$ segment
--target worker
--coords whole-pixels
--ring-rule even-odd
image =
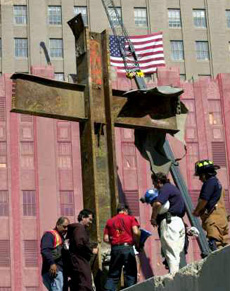
[[[185,265],[184,247],[185,243],[185,228],[184,223],[182,218],[185,214],[185,204],[182,196],[178,188],[171,184],[164,173],[158,172],[160,173],[152,174],[152,180],[154,187],[158,190],[158,194],[157,198],[153,201],[152,206],[152,210],[151,223],[154,227],[158,226],[159,230],[159,234],[161,243],[162,252],[167,262],[168,267],[171,274],[173,274],[179,270],[179,268]],[[162,214],[159,213],[163,205],[168,205],[166,204],[167,200],[169,203],[169,207],[168,211]]]
[[[43,282],[46,288],[50,291],[62,291],[64,287],[63,264],[62,251],[63,247],[64,237],[67,232],[67,228],[69,224],[69,219],[66,217],[60,217],[57,221],[54,229],[45,232],[42,237],[41,242],[42,267],[42,274]]]
[[[104,242],[111,244],[111,258],[109,268],[108,276],[105,285],[105,290],[115,291],[119,282],[121,275],[122,268],[124,268],[124,283],[125,287],[129,287],[137,283],[137,267],[135,255],[133,246],[139,247],[140,232],[139,228],[139,224],[135,218],[135,217],[128,214],[128,207],[123,204],[119,204],[117,208],[117,215],[116,215],[108,220],[107,221],[104,231]]]
[[[200,217],[202,221],[202,225],[203,229],[207,232],[207,237],[209,244],[210,249],[213,251],[226,245],[227,245],[228,231],[228,226],[227,215],[224,202],[224,190],[222,186],[216,176],[217,174],[216,170],[217,170],[221,167],[214,165],[213,161],[207,160],[202,160],[195,163],[195,175],[200,177],[199,178],[203,184],[201,189],[198,204],[193,212],[193,216]]]
[[[71,278],[71,290],[78,291],[93,291],[93,287],[92,276],[91,271],[90,260],[92,256],[98,254],[98,248],[95,244],[91,244],[89,240],[89,235],[87,229],[92,225],[94,217],[94,213],[90,210],[86,209],[82,209],[78,216],[78,223],[73,223],[69,225],[68,230],[67,237],[69,240],[69,248],[71,264],[71,268],[72,268],[70,276]]]

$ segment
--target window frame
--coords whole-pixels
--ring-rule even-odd
[[[148,26],[148,19],[147,8],[145,7],[134,7],[134,22],[136,27],[143,28],[147,28]],[[136,14],[142,14],[142,12],[145,12],[145,17],[141,15],[141,16]]]
[[[61,38],[50,38],[49,41],[49,47],[50,57],[53,59],[63,59],[64,55],[63,44],[63,39]],[[51,44],[54,40],[55,41],[60,44],[61,44],[61,47],[52,47]],[[54,54],[53,55],[54,50],[59,50]]]
[[[14,21],[14,25],[20,25],[18,26],[23,25],[21,26],[27,25],[28,20],[27,5],[13,5],[13,13]],[[22,7],[26,9],[21,9],[21,11],[25,12],[25,15],[23,15],[23,13],[16,15],[16,13],[17,9],[15,8],[20,8],[18,7],[22,8]],[[22,21],[17,22],[17,20],[21,19]],[[20,9],[18,9],[18,13],[20,10]]]
[[[74,8],[74,15],[76,15],[80,13],[82,14],[83,21],[85,25],[88,25],[88,11],[87,6],[81,6],[75,5]],[[78,13],[76,10],[78,10],[79,9]]]
[[[119,18],[122,22],[122,7],[120,6],[116,6],[117,11],[119,15]],[[112,14],[114,15],[110,15],[110,17],[112,20],[114,24],[115,25],[119,25],[119,22],[117,20],[116,15]],[[112,12],[114,11],[112,7],[107,8]]]
[[[72,146],[71,142],[67,141],[58,141],[58,169],[64,170],[68,170],[72,169],[73,165],[72,164]]]
[[[206,29],[207,27],[207,23],[206,10],[204,9],[193,9],[193,23],[195,28],[201,28]],[[195,13],[200,13],[200,15],[195,15]],[[203,11],[203,16],[201,15],[202,13]]]
[[[230,28],[230,9],[226,9],[225,12],[226,18],[226,22],[227,28]]]
[[[7,142],[5,141],[0,141],[0,168],[2,169],[6,169],[8,165],[7,164]]]
[[[24,260],[25,268],[37,268],[38,266],[39,250],[38,246],[38,242],[36,239],[32,240],[28,239],[26,239],[23,241],[24,253]]]
[[[27,59],[28,57],[28,38],[14,38],[15,58],[22,59]],[[19,47],[19,41],[22,41],[21,45]],[[21,53],[19,53],[20,51],[21,49]],[[26,43],[26,47],[25,45]]]
[[[32,170],[35,168],[34,153],[34,142],[32,141],[21,141],[20,144],[20,154],[21,152],[20,159],[20,165],[22,169],[31,170]]]
[[[62,216],[75,216],[75,208],[74,195],[74,191],[72,190],[63,190],[61,191],[60,192],[60,212]],[[66,200],[69,200],[67,203]]]
[[[62,7],[59,5],[49,5],[48,8],[48,25],[54,26],[59,25],[59,26],[62,25]],[[57,12],[57,10],[55,11],[51,11],[50,7],[51,8],[57,8],[55,9],[59,8],[60,16]],[[58,19],[57,21],[56,21],[54,20]],[[59,20],[60,18],[60,21],[58,21]]]
[[[22,205],[23,217],[36,217],[37,213],[36,204],[36,191],[34,190],[22,190]]]
[[[0,190],[0,217],[9,217],[9,192],[6,190]]]
[[[170,41],[171,51],[171,60],[174,61],[184,61],[184,47],[183,40],[172,40]],[[177,48],[175,47],[173,47],[173,43],[174,45],[179,44],[177,45],[181,44],[181,47],[177,46]],[[178,57],[174,57],[176,56],[177,53],[178,55]]]
[[[54,75],[54,79],[57,81],[65,81],[65,76],[64,72],[55,72]]]
[[[176,28],[174,29],[181,28],[182,26],[181,12],[179,8],[178,9],[170,8],[168,10],[168,27],[171,28]],[[171,14],[173,11],[176,16],[176,12],[178,12],[179,17],[175,17],[174,15],[174,18],[172,13],[170,16],[170,12]],[[180,25],[176,25],[177,22]]]
[[[195,43],[196,57],[197,61],[208,61],[210,60],[210,56],[209,47],[208,41],[195,41]],[[203,48],[198,48],[198,43],[199,45],[203,45],[205,44],[206,46],[206,50],[200,50]],[[202,57],[202,55],[205,55],[206,53],[207,57]]]
[[[0,268],[10,268],[11,266],[11,259],[10,244],[10,240],[8,239],[1,239],[0,242]],[[5,247],[5,251],[4,249]]]

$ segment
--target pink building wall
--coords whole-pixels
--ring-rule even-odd
[[[11,104],[12,84],[9,75],[3,75],[0,80],[0,218],[1,222],[0,243],[0,291],[20,290],[27,291],[34,291],[43,290],[40,278],[41,259],[39,253],[40,238],[45,230],[52,228],[60,215],[69,215],[71,222],[83,206],[82,197],[79,132],[78,123],[48,119],[10,113]],[[230,130],[227,125],[230,124],[230,74],[220,74],[213,80],[206,78],[190,83],[180,81],[179,72],[175,69],[167,69],[163,68],[158,71],[158,80],[154,83],[150,81],[149,86],[162,85],[171,85],[183,87],[185,92],[182,97],[190,111],[186,128],[187,156],[179,163],[194,203],[198,196],[201,185],[197,178],[193,177],[194,163],[197,159],[210,158],[223,167],[219,172],[219,177],[226,191],[226,205],[229,210],[229,186]],[[139,203],[139,198],[151,184],[149,166],[136,149],[133,143],[133,131],[128,129],[116,129],[116,148],[118,171],[122,190],[128,203],[140,222],[142,227],[153,231],[153,235],[146,244],[145,254],[142,254],[143,268],[143,278],[153,274],[158,275],[166,272],[161,264],[160,249],[160,243],[156,231],[152,229],[149,220],[151,211],[150,207]],[[52,67],[33,67],[31,73],[53,79],[53,72]],[[199,250],[195,240],[191,240],[188,258],[188,262],[199,258]],[[176,157],[182,156],[184,152],[183,145],[174,139],[169,138]],[[112,83],[115,88],[126,90],[131,89],[130,81],[119,78]]]

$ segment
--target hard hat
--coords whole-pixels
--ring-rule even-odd
[[[142,203],[151,204],[155,201],[158,196],[159,193],[157,189],[153,188],[152,188],[148,190],[147,190],[145,194],[140,200]],[[159,210],[158,214],[160,214],[160,215],[165,213],[169,210],[170,206],[170,204],[168,200],[165,204],[163,204]]]
[[[200,160],[195,163],[195,176],[198,176],[203,173],[216,173],[216,170],[220,168],[219,166],[215,165],[214,165],[213,161],[209,160]]]
[[[154,188],[150,188],[152,189],[148,189],[143,197],[140,198],[140,201],[143,203],[151,204],[156,199],[158,195],[158,190]]]

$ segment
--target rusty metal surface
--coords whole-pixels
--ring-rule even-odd
[[[77,69],[77,78],[79,85],[50,80],[34,76],[19,74],[13,75],[14,85],[14,92],[12,100],[12,111],[54,118],[70,120],[81,121],[80,127],[81,156],[83,179],[83,193],[84,207],[91,209],[95,212],[95,222],[90,234],[92,240],[102,241],[103,229],[106,220],[114,213],[117,202],[117,169],[115,153],[114,126],[138,128],[157,128],[172,133],[177,132],[176,111],[178,103],[178,97],[182,92],[175,92],[169,96],[165,90],[153,89],[139,90],[128,92],[124,95],[122,91],[112,90],[109,74],[108,36],[105,32],[101,34],[93,33],[83,26],[82,18],[77,16],[70,20],[69,24],[74,34],[75,38]],[[95,134],[95,124],[104,130],[104,135],[100,129],[99,134]],[[101,258],[100,253],[95,267],[101,267]],[[101,252],[105,250],[102,242]]]
[[[87,116],[85,112],[85,100],[84,96],[85,86],[56,81],[43,78],[31,75],[17,74],[12,75],[13,83],[12,112],[22,113],[61,119],[80,121],[86,120]]]
[[[101,34],[97,33],[94,33],[90,32],[90,40],[89,44],[90,50],[90,64],[91,76],[92,88],[93,106],[94,110],[93,111],[93,118],[97,123],[101,123],[105,124],[106,123],[105,118],[105,106],[104,93],[103,80],[102,59],[103,57],[101,43],[102,39],[101,38]]]
[[[162,87],[158,87],[149,89],[141,90],[133,90],[128,92],[124,92],[115,90],[113,92],[113,113],[115,120],[115,125],[118,126],[134,128],[154,128],[167,130],[171,133],[175,133],[178,131],[176,114],[178,103],[178,99],[179,95],[183,93],[183,90],[179,88],[174,88],[167,86]]]
[[[94,33],[90,33],[88,29],[82,29],[82,26],[76,29],[72,28],[76,42],[76,48],[85,47],[87,52],[77,57],[77,81],[86,85],[86,95],[85,93],[86,110],[89,118],[86,123],[81,123],[80,137],[81,145],[81,152],[83,179],[83,193],[84,207],[94,210],[95,216],[95,223],[90,232],[91,239],[102,242],[100,250],[102,252],[104,251],[103,236],[103,228],[107,219],[111,216],[111,193],[116,192],[112,187],[116,188],[116,184],[111,186],[112,177],[111,166],[114,173],[114,164],[110,164],[111,151],[108,147],[108,139],[110,135],[106,128],[103,136],[99,128],[98,136],[95,133],[95,123],[100,126],[98,123],[108,123],[105,119],[105,111],[104,88],[102,66],[102,39],[101,34]],[[99,254],[94,272],[99,267],[101,268],[102,262],[100,254]],[[76,31],[80,34],[75,36]]]

